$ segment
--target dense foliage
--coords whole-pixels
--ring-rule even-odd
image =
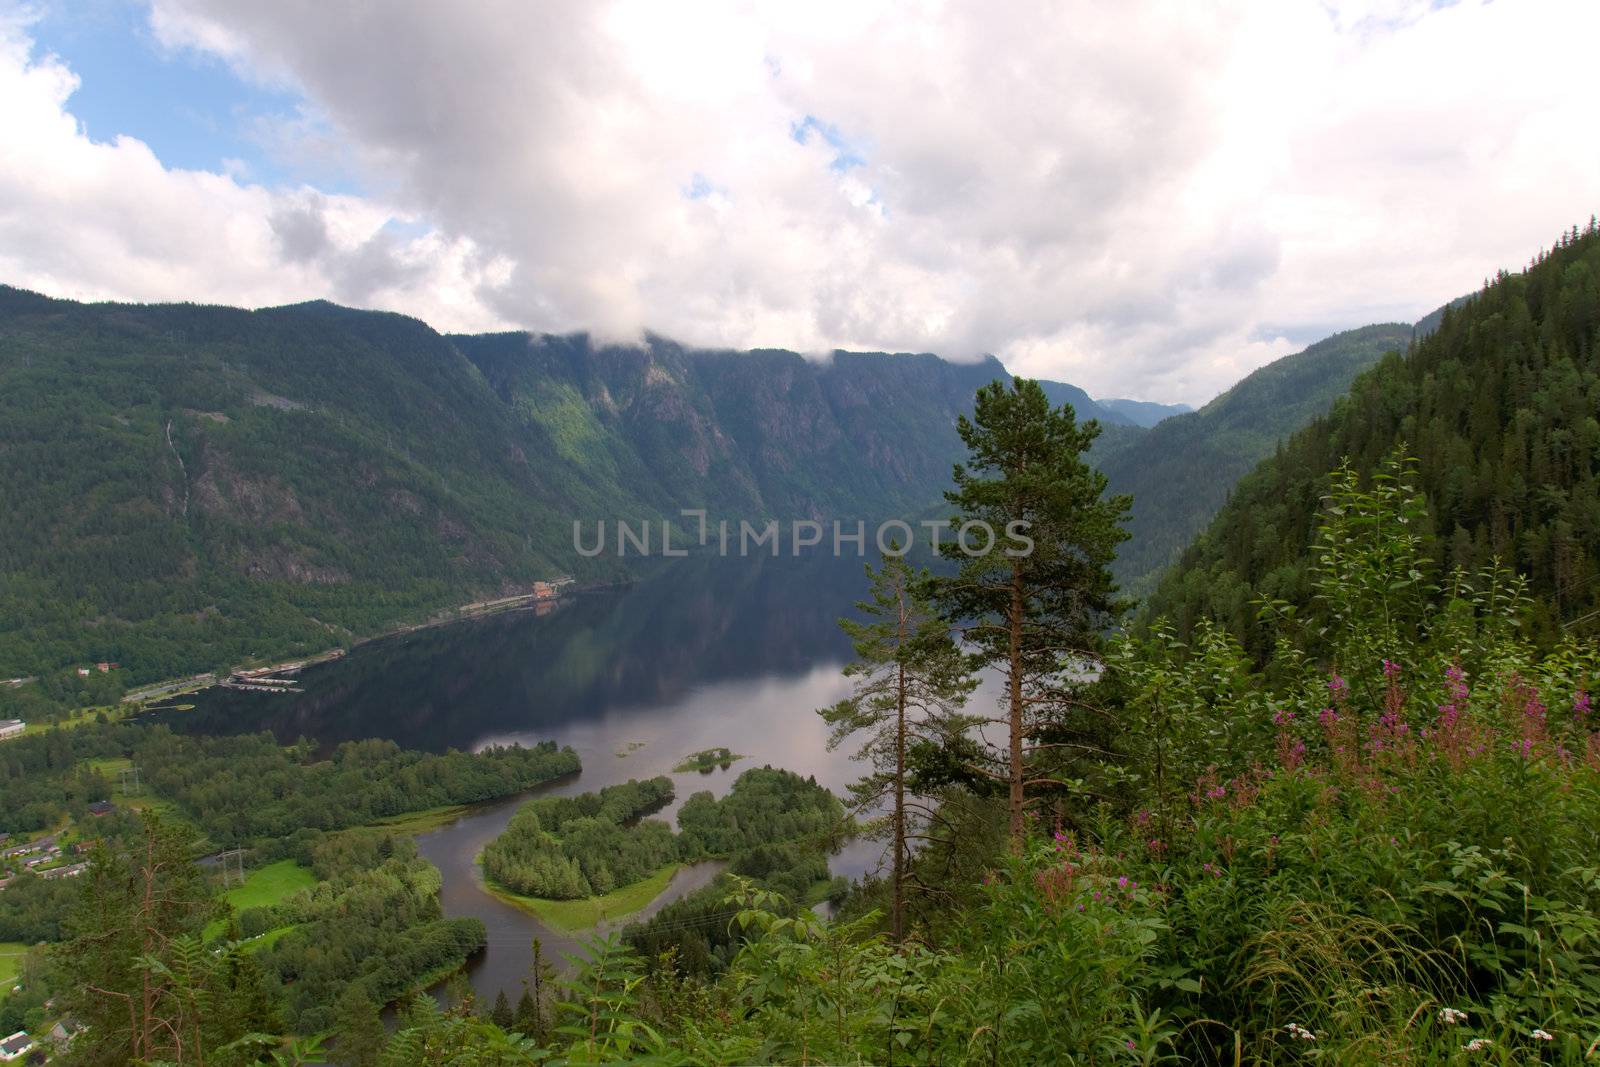
[[[846,829],[844,811],[837,798],[811,778],[769,766],[743,771],[724,798],[717,799],[709,792],[697,792],[687,799],[678,814],[682,856],[690,860],[712,857],[728,857],[760,845],[799,840],[833,840]]]
[[[515,893],[551,899],[574,899],[602,894],[644,878],[678,857],[678,850],[671,827],[663,821],[644,818],[673,800],[673,782],[664,776],[644,781],[633,781],[577,796],[536,798],[523,804],[496,838],[485,847],[481,860],[486,874]]]
[[[31,872],[18,873],[0,896],[0,942],[14,942],[26,944],[58,941],[62,935],[62,922],[78,894],[78,886],[69,879],[46,879]]]
[[[248,954],[233,946],[214,953],[203,946],[202,932],[219,907],[200,868],[190,861],[191,844],[182,828],[151,817],[127,847],[102,846],[82,880],[81,895],[68,920],[68,938],[51,956],[59,974],[54,983],[62,1006],[93,1035],[70,1050],[72,1063],[120,1066],[132,1062],[197,1061],[205,1048],[224,1048],[254,1032],[274,1032],[280,1024],[262,974]]]
[[[1292,437],[1280,452],[1239,483],[1231,499],[1152,597],[1150,615],[1166,614],[1184,634],[1201,618],[1218,619],[1262,657],[1271,643],[1270,629],[1258,625],[1255,601],[1264,597],[1304,607],[1308,602],[1317,516],[1330,487],[1330,473],[1346,458],[1364,482],[1400,444],[1413,455],[1427,513],[1415,529],[1440,581],[1455,568],[1477,573],[1497,560],[1528,578],[1535,600],[1534,634],[1549,643],[1560,623],[1576,624],[1600,606],[1600,306],[1600,231],[1593,222],[1581,234],[1576,228],[1520,274],[1501,274],[1465,304],[1445,310],[1436,332],[1363,374],[1331,413]]]
[[[401,749],[391,741],[345,742],[324,760],[308,742],[284,749],[268,734],[210,737],[175,734],[165,726],[122,722],[76,726],[10,741],[0,751],[0,832],[35,831],[54,825],[69,814],[81,817],[87,803],[113,796],[113,785],[90,761],[122,756],[139,769],[142,786],[172,804],[216,845],[239,846],[285,837],[300,829],[336,829],[437,806],[471,803],[512,794],[579,770],[577,754],[545,742],[534,747],[491,747],[475,754],[452,751],[436,754]]]
[[[678,812],[679,833],[663,821],[643,818],[673,800],[673,785],[667,777],[626,783],[573,797],[538,797],[523,804],[498,836],[485,847],[481,860],[487,875],[512,892],[549,899],[572,899],[603,894],[645,878],[667,863],[715,858],[735,858],[765,846],[803,841],[818,852],[847,829],[842,804],[813,780],[767,766],[743,772],[720,801],[709,792],[694,793]],[[773,863],[770,857],[760,873],[766,874]]]
[[[292,1032],[312,1035],[329,1029],[335,1022],[337,1000],[354,986],[373,1004],[389,1003],[426,976],[454,968],[485,944],[485,930],[479,919],[443,918],[438,897],[440,878],[438,870],[418,856],[411,838],[374,831],[356,831],[326,838],[312,847],[310,858],[319,881],[313,889],[276,908],[267,916],[240,915],[240,934],[247,936],[293,927],[255,955],[263,971],[282,987],[284,1015]]]
[[[86,804],[108,797],[112,784],[91,765],[92,760],[120,756],[143,736],[135,727],[106,723],[90,723],[75,728],[50,730],[6,741],[0,748],[0,833],[30,833],[56,826],[70,814],[81,815]]]
[[[578,755],[546,741],[534,747],[492,747],[473,754],[454,751],[438,754],[403,750],[390,741],[372,740],[342,744],[324,761],[308,743],[284,749],[268,734],[221,737],[185,736],[154,726],[134,752],[145,779],[156,793],[171,800],[219,845],[238,845],[287,836],[303,828],[330,830],[439,806],[471,803],[512,794],[579,770]]]

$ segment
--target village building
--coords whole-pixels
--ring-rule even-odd
[[[26,1031],[18,1031],[0,1041],[0,1062],[7,1062],[20,1060],[35,1048],[36,1044]]]

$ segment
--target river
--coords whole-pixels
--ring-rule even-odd
[[[209,733],[268,729],[286,743],[304,737],[329,747],[350,738],[383,737],[408,747],[438,751],[550,740],[573,747],[582,759],[582,773],[535,792],[574,793],[664,773],[675,779],[677,799],[661,816],[673,820],[681,802],[698,789],[723,794],[743,769],[769,764],[812,776],[838,794],[863,771],[846,751],[826,751],[827,728],[814,711],[849,693],[841,669],[851,650],[836,622],[866,590],[859,560],[762,558],[682,560],[625,589],[580,594],[545,614],[525,609],[359,645],[345,658],[306,669],[299,694],[266,694],[213,689],[198,695],[180,727]],[[531,941],[538,936],[552,958],[579,951],[578,941],[484,891],[474,857],[501,830],[523,796],[484,804],[416,839],[420,852],[443,872],[442,904],[448,916],[477,916],[488,929],[488,949],[469,963],[468,974],[479,995],[490,999],[502,989],[514,1000],[531,965]],[[833,872],[855,878],[878,866],[882,844],[856,841],[833,858]],[[724,771],[674,773],[672,768],[693,751],[724,746],[746,757]],[[682,868],[645,915],[714,878],[715,864]]]

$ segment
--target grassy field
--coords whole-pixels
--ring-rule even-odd
[[[282,860],[251,871],[242,885],[237,885],[221,894],[220,899],[229,905],[235,913],[255,907],[263,907],[281,902],[301,890],[316,885],[313,873],[293,860]],[[226,928],[226,922],[219,920],[208,924],[203,936],[208,939],[221,935]],[[262,935],[261,941],[274,940],[293,927],[284,927]]]
[[[36,721],[29,721],[24,731],[24,736],[30,736],[48,731],[58,725],[64,728],[72,728],[94,721],[99,713],[104,712],[109,720],[113,721],[122,717],[125,710],[115,707],[88,707],[73,712],[56,725],[42,720]]]
[[[283,936],[298,928],[299,924],[291,924],[275,928],[253,939],[243,943],[243,952],[254,952],[270,947]]]
[[[23,958],[28,946],[18,942],[0,942],[0,1000],[9,994],[11,985],[19,971]]]
[[[243,884],[222,893],[222,899],[238,911],[275,904],[302,890],[315,885],[315,879],[311,871],[301,866],[295,860],[282,860],[251,871]]]
[[[645,879],[620,888],[602,896],[571,900],[555,900],[525,896],[511,891],[491,879],[485,878],[486,888],[496,896],[535,915],[553,929],[569,932],[589,930],[603,922],[617,921],[643,908],[664,891],[679,865],[669,864]]]
[[[97,771],[113,785],[115,792],[120,792],[119,776],[121,771],[131,769],[133,760],[124,757],[89,760],[85,761],[89,767]]]

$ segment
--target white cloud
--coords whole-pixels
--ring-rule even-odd
[[[1418,316],[1503,266],[1514,267],[1600,203],[1600,143],[1584,135],[1592,93],[1581,63],[1557,61],[1563,42],[1597,39],[1600,4],[1530,0],[1515,4],[1266,0],[1223,5],[881,2],[664,4],[642,1],[389,6],[223,0],[155,0],[151,26],[167,46],[222,56],[246,77],[296,89],[306,98],[305,152],[338,154],[370,198],[255,187],[239,177],[164,170],[138,142],[89,145],[69,120],[71,76],[56,62],[27,60],[15,26],[0,57],[0,90],[28,113],[5,116],[0,163],[0,215],[0,273],[13,282],[102,295],[265,302],[316,295],[408,311],[448,328],[594,329],[617,338],[651,329],[695,344],[933,350],[956,358],[993,350],[1020,372],[1071,380],[1095,393],[1200,402],[1247,371],[1336,327]],[[396,237],[392,217],[434,227],[421,239]],[[295,129],[274,131],[294,151]]]
[[[475,295],[484,281],[504,276],[504,268],[468,239],[428,232],[406,241],[393,238],[385,226],[405,214],[357,197],[324,195],[313,190],[269,189],[246,182],[244,165],[230,160],[219,173],[165,168],[145,143],[125,136],[106,143],[91,142],[69,111],[78,78],[53,56],[32,55],[26,21],[0,18],[0,144],[0,281],[78,299],[185,300],[224,302],[255,306],[323,297],[406,310],[427,319],[470,328],[505,326]]]

